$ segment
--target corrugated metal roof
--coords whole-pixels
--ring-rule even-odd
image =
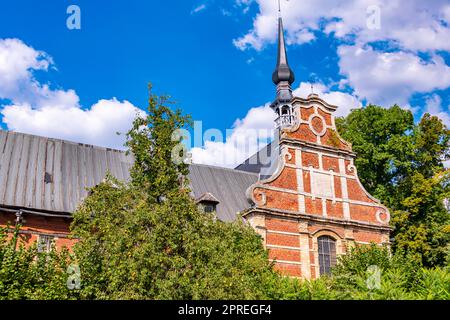
[[[102,181],[108,171],[119,179],[126,180],[129,176],[128,172],[133,160],[120,151],[60,140],[13,132],[0,131],[0,204],[7,206],[27,208],[37,210],[61,212],[73,212],[81,200],[87,196],[87,188],[94,186]]]
[[[190,172],[189,177],[194,198],[198,198],[208,191],[211,194],[220,201],[217,205],[217,215],[220,220],[225,221],[231,221],[236,218],[236,214],[250,207],[250,204],[245,193],[248,187],[256,182],[258,178],[257,174],[250,173],[231,169],[197,164],[190,165]]]
[[[72,213],[87,194],[87,188],[94,186],[103,180],[107,171],[119,179],[124,181],[129,178],[129,172],[133,159],[122,151],[66,141],[8,131],[0,130],[0,206],[22,208],[47,212]],[[236,213],[242,211],[250,206],[245,195],[246,189],[257,180],[257,175],[231,169],[192,164],[190,168],[189,178],[191,182],[191,188],[195,197],[199,197],[206,192],[213,194],[220,202],[217,207],[217,214],[219,219],[226,221],[234,220]]]

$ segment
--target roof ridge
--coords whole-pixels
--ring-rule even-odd
[[[208,167],[214,169],[223,169],[223,170],[235,172],[248,174],[251,175],[258,176],[258,174],[256,173],[240,170],[226,167],[222,167],[214,165],[201,164],[197,163],[193,163],[189,165],[192,165],[197,166]]]
[[[98,149],[102,149],[110,151],[115,151],[119,152],[124,153],[127,151],[114,148],[101,146],[97,145],[80,142],[58,138],[49,137],[41,135],[26,133],[17,131],[9,130],[5,130],[0,128],[0,133],[5,132],[6,134],[13,133],[11,134],[16,134],[33,137],[50,140],[51,141],[57,141],[65,143],[84,146],[88,147],[92,147]]]

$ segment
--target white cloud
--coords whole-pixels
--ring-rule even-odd
[[[446,168],[450,168],[450,160],[446,160],[445,162],[444,160],[444,167]]]
[[[314,83],[311,89],[311,83],[307,82],[302,82],[299,87],[294,91],[294,95],[305,98],[312,92],[311,90],[328,103],[334,105],[338,107],[334,114],[336,117],[345,116],[349,114],[352,109],[356,109],[363,107],[361,103],[356,96],[346,93],[340,91],[336,91],[330,90],[330,88],[321,83]]]
[[[372,41],[387,40],[397,42],[402,48],[414,50],[450,50],[450,26],[450,6],[447,0],[435,0],[431,1],[411,0],[406,2],[401,0],[304,0],[300,1],[282,1],[282,11],[285,28],[291,41],[297,43],[302,43],[306,39],[296,36],[298,33],[316,31],[332,34],[338,38],[345,38],[349,36],[355,36],[359,42],[367,43]],[[240,48],[253,47],[258,50],[266,43],[274,42],[276,37],[277,2],[272,0],[255,0],[259,7],[259,12],[254,19],[253,28],[234,42]],[[379,8],[380,16],[380,28],[369,28],[368,24],[373,16],[373,11],[369,9],[374,7]],[[239,5],[249,5],[253,2],[236,0]],[[415,36],[410,36],[413,31]],[[315,39],[311,37],[308,41]]]
[[[202,4],[194,8],[191,12],[191,14],[195,14],[200,12],[206,9],[206,5],[204,4]]]
[[[432,95],[426,99],[425,112],[427,112],[431,114],[432,115],[439,117],[447,127],[448,128],[450,128],[450,115],[448,111],[450,111],[450,106],[447,107],[447,111],[447,113],[444,109],[442,105],[442,100],[440,96],[436,94]]]
[[[205,141],[204,147],[195,147],[191,149],[193,163],[207,164],[228,167],[232,168],[241,163],[260,149],[272,139],[274,126],[275,114],[268,104],[263,106],[250,109],[247,114],[243,119],[237,119],[233,125],[232,133],[223,141]]]
[[[339,40],[343,43],[338,49],[340,73],[347,77],[347,84],[351,86],[357,95],[372,102],[388,106],[395,103],[408,108],[410,99],[414,93],[429,93],[436,89],[447,89],[450,85],[450,75],[449,68],[443,59],[437,55],[438,51],[450,51],[450,5],[448,0],[435,0],[431,1],[413,0],[408,1],[396,0],[316,0],[286,1],[282,0],[282,15],[288,43],[300,44],[313,41],[321,33]],[[241,50],[249,49],[262,50],[266,44],[276,42],[277,1],[263,0],[248,1],[236,0],[239,5],[249,6],[254,2],[258,5],[259,11],[254,18],[253,27],[240,37],[233,40],[234,45]],[[382,49],[373,50],[368,46],[376,42],[382,42],[396,51],[388,52]],[[431,61],[424,62],[419,56],[419,52],[425,52],[432,56]],[[374,23],[379,21],[379,27]]]
[[[193,163],[198,163],[230,167],[234,167],[241,163],[259,150],[269,142],[273,137],[274,121],[276,116],[269,103],[265,105],[250,109],[247,114],[243,119],[238,119],[234,122],[232,132],[225,141],[206,141],[203,147],[196,147],[191,149]],[[343,116],[348,114],[352,108],[360,108],[361,104],[356,97],[349,94],[337,91],[333,91],[323,84],[319,83],[314,84],[314,91],[323,99],[329,103],[338,106],[335,116]],[[301,97],[307,97],[311,92],[311,84],[306,82],[302,82],[299,87],[294,91],[294,95]]]
[[[137,114],[137,108],[127,101],[120,102],[115,98],[108,100],[100,100],[89,109],[85,110],[78,107],[67,107],[61,108],[57,106],[34,108],[27,104],[21,105],[11,105],[4,107],[2,113],[4,117],[3,120],[10,130],[26,133],[58,138],[107,147],[123,149],[124,139],[124,135],[130,128],[133,120]],[[116,132],[123,134],[118,136]]]
[[[9,101],[1,108],[2,121],[6,124],[8,129],[33,134],[65,139],[113,148],[123,148],[124,135],[117,136],[116,132],[126,133],[137,113],[144,113],[127,101],[120,102],[115,98],[108,100],[100,100],[88,109],[81,108],[78,96],[74,90],[52,89],[49,84],[43,84],[35,78],[35,71],[41,71],[45,72],[54,67],[52,58],[44,52],[35,50],[18,39],[0,39],[0,98]]]
[[[17,39],[5,39],[0,42],[0,80],[2,84],[1,93],[3,95],[6,89],[15,89],[10,86],[22,80],[28,80],[31,76],[30,69],[37,70],[47,70],[49,66],[52,62],[51,58],[41,51],[37,51],[26,45],[21,41]]]
[[[354,88],[355,92],[359,97],[367,99],[369,103],[374,103],[386,106],[396,103],[402,106],[407,106],[409,98],[416,92],[423,93],[429,92],[438,89],[445,89],[450,86],[450,67],[448,67],[440,56],[433,55],[430,61],[426,62],[419,57],[411,53],[401,52],[382,52],[376,51],[369,47],[364,48],[355,44],[354,46],[340,46],[338,49],[338,54],[340,58],[339,65],[342,74],[346,76],[349,84]]]

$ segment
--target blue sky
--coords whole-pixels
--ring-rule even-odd
[[[201,120],[203,128],[232,129],[271,128],[273,117],[266,105],[275,95],[271,77],[276,60],[275,38],[277,5],[275,0],[113,1],[72,0],[47,1],[18,0],[0,4],[0,124],[2,128],[119,148],[123,140],[113,134],[117,131],[125,131],[136,111],[135,107],[145,109],[147,98],[147,83],[152,82],[157,94],[170,94],[182,109],[196,120]],[[450,6],[447,1],[434,0],[429,4],[419,1],[368,1],[362,0],[332,1],[318,0],[290,1],[282,0],[283,14],[287,34],[289,62],[296,75],[295,87],[297,95],[306,95],[310,89],[309,83],[314,82],[315,90],[325,99],[339,106],[339,115],[345,115],[351,109],[372,102],[386,106],[396,103],[413,110],[417,120],[426,111],[438,115],[449,125],[450,61]],[[214,160],[218,153],[232,150],[224,143],[196,149],[197,162],[223,164]],[[66,25],[68,5],[76,4],[81,9],[81,30],[69,30]],[[380,26],[370,29],[366,23],[376,12],[380,8]]]

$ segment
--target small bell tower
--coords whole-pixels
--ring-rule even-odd
[[[280,5],[279,7],[278,14],[279,14],[278,21],[278,53],[277,64],[272,76],[272,80],[276,86],[276,100],[271,104],[271,108],[276,112],[277,116],[276,123],[276,127],[280,129],[291,126],[296,123],[292,102],[293,97],[291,85],[295,80],[295,76],[294,73],[289,66],[287,57],[284,34],[283,23],[281,15]]]

